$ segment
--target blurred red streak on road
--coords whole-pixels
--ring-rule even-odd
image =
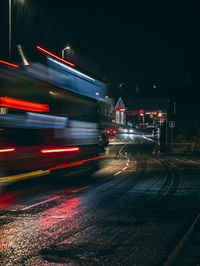
[[[0,193],[0,210],[11,205],[17,201],[16,193],[12,192],[13,193],[9,192],[8,193],[4,193],[1,195]]]

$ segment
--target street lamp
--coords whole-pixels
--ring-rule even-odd
[[[68,44],[66,47],[62,49],[62,59],[64,59],[64,51],[66,50],[70,50],[71,48]]]
[[[11,60],[11,0],[9,0],[9,60]]]
[[[12,46],[11,48],[12,44],[11,46],[12,36],[12,22],[11,18],[12,14],[12,0],[9,0],[9,60],[11,60],[11,52]],[[20,2],[24,2],[24,0],[20,0]]]

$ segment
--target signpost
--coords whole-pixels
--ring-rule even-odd
[[[169,128],[175,128],[175,121],[169,121]]]
[[[169,121],[169,128],[171,128],[171,145],[173,142],[173,128],[175,128],[175,121]]]

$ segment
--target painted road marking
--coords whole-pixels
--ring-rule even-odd
[[[119,174],[123,172],[121,171],[118,172],[113,175],[115,176]]]
[[[21,209],[15,209],[11,211],[21,211],[29,209],[43,204],[50,201],[54,200],[61,197],[59,196],[63,196],[62,195],[58,196],[55,196],[55,197],[39,202],[32,205],[30,205]],[[70,190],[70,193],[74,193],[79,192],[83,190],[88,188],[90,186],[85,186],[85,187],[72,190],[71,192]]]
[[[24,179],[37,177],[45,175],[50,174],[50,170],[37,170],[39,171],[30,172],[22,174],[14,175],[0,178],[0,182],[4,182],[15,181],[22,180]]]
[[[119,154],[127,159],[127,164],[125,165],[129,165],[130,159],[126,156],[121,153],[122,149],[128,144],[124,144],[126,145],[122,146],[119,152]],[[121,172],[127,169],[127,167],[125,167],[120,171],[118,171],[118,172],[114,174],[114,176],[119,175],[121,173],[123,173]]]
[[[142,137],[147,140],[152,141],[150,142],[155,142],[155,141],[149,138],[147,138],[144,134]]]
[[[21,211],[29,209],[43,204],[50,201],[54,200],[58,198],[60,198],[60,196],[56,196],[56,197],[51,198],[40,202],[26,207],[19,210]]]
[[[171,254],[168,258],[166,262],[165,261],[164,266],[168,266],[172,265],[175,260],[180,252],[185,243],[189,238],[194,231],[195,229],[196,224],[198,224],[200,220],[200,214],[199,214],[194,221],[189,229],[181,240]]]

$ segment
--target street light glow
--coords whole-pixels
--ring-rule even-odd
[[[67,51],[71,50],[71,49],[70,45],[67,45],[66,47],[62,49],[62,59],[64,59],[64,54],[65,50],[69,50]]]

